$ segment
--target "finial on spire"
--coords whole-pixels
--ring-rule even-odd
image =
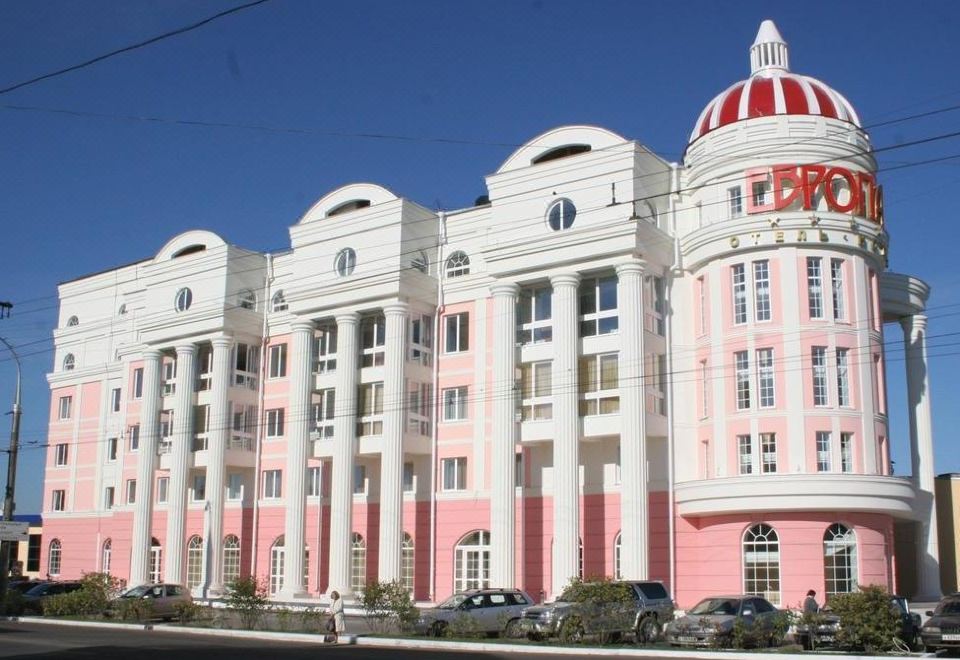
[[[754,42],[750,49],[751,69],[751,74],[764,73],[770,75],[780,71],[789,71],[789,62],[787,45],[772,20],[766,19],[761,24]]]

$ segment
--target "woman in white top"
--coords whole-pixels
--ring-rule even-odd
[[[331,594],[332,601],[331,602],[330,610],[334,623],[334,630],[332,631],[333,641],[337,643],[339,635],[345,631],[345,620],[343,608],[343,602],[338,591],[332,591]]]

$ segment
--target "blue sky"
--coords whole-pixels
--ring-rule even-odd
[[[679,160],[698,113],[717,92],[749,74],[748,49],[763,18],[772,18],[789,44],[792,70],[825,80],[850,100],[867,126],[959,105],[960,2],[835,3],[574,1],[325,2],[274,0],[181,36],[0,96],[0,222],[3,228],[0,299],[16,303],[11,318],[0,320],[0,334],[20,348],[25,373],[17,512],[38,512],[49,397],[44,375],[51,369],[57,282],[151,256],[173,235],[191,228],[211,229],[237,245],[270,252],[288,247],[287,230],[316,199],[346,182],[373,181],[431,208],[463,208],[484,192],[483,176],[495,170],[516,146],[558,124],[598,124],[646,145],[668,160]],[[890,244],[890,269],[920,276],[933,285],[929,326],[937,473],[960,471],[960,451],[951,430],[960,427],[957,386],[951,377],[960,365],[960,272],[956,267],[960,158],[919,166],[919,161],[960,155],[960,137],[880,153]],[[0,88],[199,20],[241,1],[5,0],[0,8]],[[888,325],[892,445],[898,474],[910,472],[900,328]],[[960,131],[960,109],[869,129],[876,148]],[[9,410],[15,371],[5,355],[0,357],[0,403]],[[188,121],[266,127],[273,130],[189,125]]]

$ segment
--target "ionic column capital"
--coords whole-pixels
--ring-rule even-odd
[[[499,282],[490,286],[490,292],[493,297],[510,297],[515,298],[519,295],[520,287],[516,283],[508,282]]]
[[[382,309],[385,316],[402,316],[409,313],[409,306],[406,302],[398,301],[385,305]]]
[[[581,279],[579,273],[561,273],[563,274],[554,275],[550,277],[551,284],[554,288],[571,287],[578,287]]]
[[[615,268],[618,277],[622,278],[625,276],[634,275],[643,276],[648,268],[648,265],[646,261],[641,259],[637,259],[622,263],[617,264]]]

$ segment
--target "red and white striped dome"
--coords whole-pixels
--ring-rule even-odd
[[[789,71],[787,46],[773,22],[766,19],[761,25],[751,51],[752,77],[733,85],[717,96],[708,104],[699,117],[690,138],[690,144],[710,131],[735,122],[753,118],[780,115],[818,115],[849,122],[860,127],[860,120],[852,106],[843,96],[822,82],[810,77],[794,74]]]

